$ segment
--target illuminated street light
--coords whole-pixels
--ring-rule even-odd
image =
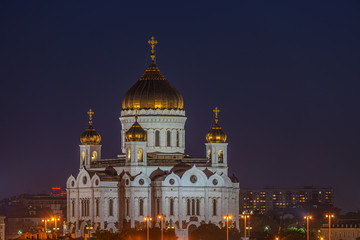
[[[334,218],[335,217],[334,214],[326,214],[325,217],[329,219],[329,235],[328,239],[331,240],[331,218]]]
[[[60,221],[60,217],[56,218],[57,217],[53,217],[52,219],[51,217],[51,221],[55,222],[55,229],[54,227],[55,233],[55,237],[57,240],[57,230],[58,230],[57,226],[57,222]]]
[[[91,226],[86,226],[85,229],[88,230],[88,238],[90,238],[90,230],[93,230],[93,227]]]
[[[144,221],[146,221],[147,225],[147,240],[149,240],[149,222],[153,220],[152,219],[151,217],[144,217]]]
[[[47,222],[51,221],[49,220],[51,219],[43,219],[40,221],[44,222],[45,226],[45,230],[46,236],[48,233],[47,226]]]
[[[306,215],[308,216],[304,216],[304,220],[305,218],[307,222],[307,240],[311,239],[310,238],[309,231],[309,220],[313,219],[312,218],[312,216]]]
[[[161,240],[165,239],[163,237],[163,230],[164,220],[165,216],[161,215],[158,215],[158,219],[162,220],[161,221]]]
[[[246,220],[250,218],[250,215],[248,214],[239,215],[242,216],[240,217],[244,219],[244,239],[246,240],[247,238],[246,239],[247,231],[247,227]]]
[[[231,221],[232,217],[231,215],[226,215],[222,218],[224,218],[224,221],[225,219],[227,223],[226,227],[227,233],[227,240],[229,240],[229,235],[228,228],[229,230],[228,224],[230,219]]]

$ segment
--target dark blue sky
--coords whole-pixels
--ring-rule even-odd
[[[360,1],[237,1],[233,4],[205,1],[192,4],[176,1],[164,3],[119,1],[0,1],[0,48],[1,112],[0,125],[1,139],[0,198],[26,192],[32,193],[48,191],[52,185],[64,186],[68,175],[77,173],[79,166],[79,137],[87,126],[87,111],[90,106],[95,111],[94,126],[102,136],[103,158],[113,158],[120,152],[120,114],[122,97],[143,73],[149,60],[149,48],[147,41],[153,34],[159,42],[157,50],[157,63],[164,75],[183,95],[188,119],[186,125],[186,152],[193,156],[205,156],[205,136],[212,123],[212,110],[216,105],[221,109],[220,124],[228,134],[230,171],[239,176],[241,187],[301,187],[305,185],[334,186],[336,205],[345,210],[360,210],[359,168],[360,120],[359,106],[360,100]]]

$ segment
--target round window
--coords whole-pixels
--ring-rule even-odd
[[[144,184],[144,180],[142,179],[140,179],[139,182],[140,185],[143,185]]]
[[[129,179],[126,179],[125,184],[128,185],[129,185]]]
[[[72,188],[73,187],[75,186],[75,182],[73,180],[71,183]]]
[[[99,180],[97,178],[95,181],[95,185],[98,186],[99,184]]]
[[[172,186],[175,182],[175,180],[171,178],[169,181],[169,182]]]
[[[87,177],[85,175],[83,178],[83,184],[86,184],[87,182]]]
[[[197,177],[194,175],[193,174],[190,178],[190,180],[192,183],[196,183],[197,181]]]
[[[217,179],[213,179],[212,183],[214,184],[212,185],[217,185],[218,184],[218,180]]]

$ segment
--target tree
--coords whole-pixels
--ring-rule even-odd
[[[106,230],[96,231],[93,235],[91,239],[96,240],[131,240],[146,239],[146,229],[132,229],[128,228],[130,229],[125,229],[120,233],[112,233]],[[161,232],[160,228],[150,228],[149,237],[150,235],[150,240],[156,240],[160,239],[161,233]],[[174,230],[168,230],[164,231],[164,240],[176,240],[177,238]]]
[[[210,223],[211,224],[203,224],[199,226],[196,230],[189,234],[189,240],[226,240],[226,227],[222,228],[220,228],[214,224]],[[229,240],[236,240],[240,239],[240,234],[238,230],[230,227],[229,232]]]

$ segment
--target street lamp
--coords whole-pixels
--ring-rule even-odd
[[[229,230],[228,224],[230,219],[231,221],[232,217],[231,215],[226,215],[222,218],[224,218],[224,221],[225,219],[227,223],[226,227],[227,231],[227,240],[229,239],[229,235],[228,228]]]
[[[305,218],[307,222],[307,240],[311,239],[310,238],[309,231],[309,220],[313,219],[312,218],[312,216],[306,215],[308,216],[304,216],[304,220]]]
[[[40,221],[44,222],[45,226],[45,231],[46,237],[48,233],[47,228],[47,222],[51,221],[49,220],[51,219],[43,219]]]
[[[84,229],[88,230],[88,238],[90,238],[90,230],[93,230],[93,227],[92,226],[88,226]]]
[[[149,240],[149,222],[153,220],[152,219],[151,217],[144,217],[144,221],[146,221],[147,225],[147,240]]]
[[[58,218],[54,217],[56,218],[52,218],[51,221],[55,222],[55,229],[54,227],[55,233],[55,237],[57,240],[57,229],[58,231],[57,225],[57,221],[60,221],[60,217]]]
[[[165,239],[163,237],[163,230],[164,220],[165,216],[161,215],[158,215],[158,219],[162,220],[161,221],[161,240]]]
[[[324,215],[327,216],[325,217],[329,219],[329,238],[327,239],[331,240],[331,218],[334,218],[334,214],[328,214]]]
[[[246,239],[247,231],[247,227],[246,220],[250,218],[250,215],[248,214],[244,214],[240,216],[242,217],[241,218],[245,219],[244,220],[244,239],[246,240],[247,238]]]

